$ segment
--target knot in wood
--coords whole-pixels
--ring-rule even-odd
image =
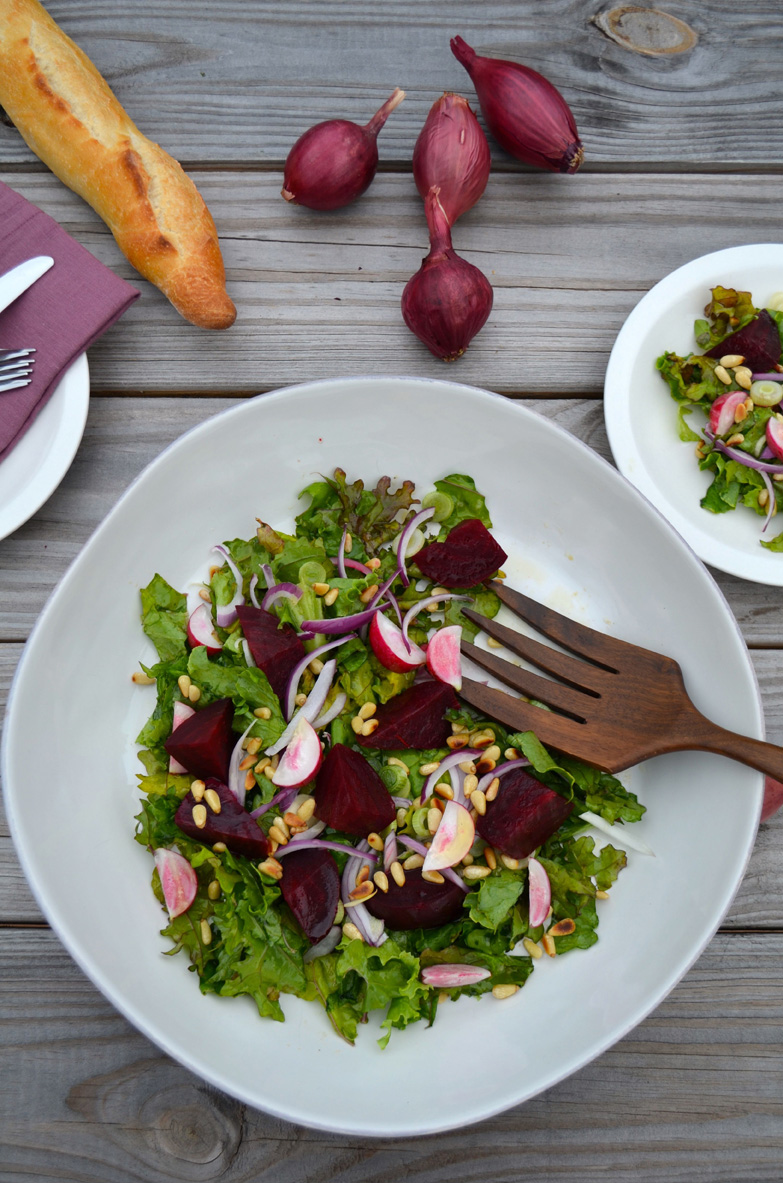
[[[624,48],[636,53],[653,56],[681,54],[693,48],[698,39],[697,33],[682,20],[659,10],[638,6],[626,5],[596,14],[591,20],[605,35]]]

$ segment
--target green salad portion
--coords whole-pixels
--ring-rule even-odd
[[[135,838],[153,854],[152,890],[169,916],[162,932],[170,954],[184,953],[204,993],[251,996],[261,1016],[283,1022],[286,993],[320,1004],[336,1032],[352,1044],[371,1011],[379,1013],[384,1047],[393,1029],[436,1020],[439,1005],[463,995],[509,997],[525,984],[538,959],[589,947],[597,941],[598,908],[626,864],[622,827],[639,820],[645,809],[617,778],[545,749],[532,732],[516,733],[459,700],[459,640],[479,631],[460,610],[469,603],[491,618],[501,605],[488,580],[502,573],[486,500],[468,475],[448,474],[418,501],[413,482],[382,479],[371,489],[338,470],[302,491],[307,503],[289,534],[261,521],[253,537],[222,542],[203,581],[180,592],[157,573],[141,592],[141,623],[158,656],[133,679],[156,688],[155,706],[139,737],[141,803]],[[608,830],[611,841],[598,845],[588,831],[591,822]]]

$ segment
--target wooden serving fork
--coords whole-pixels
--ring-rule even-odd
[[[610,772],[618,772],[655,755],[682,750],[700,750],[722,754],[783,781],[783,748],[726,730],[700,714],[688,696],[679,664],[673,659],[598,632],[564,616],[495,580],[488,583],[506,606],[523,620],[577,658],[572,657],[464,607],[463,614],[512,652],[559,680],[554,681],[512,664],[464,640],[462,653],[502,682],[551,709],[547,710],[470,679],[463,679],[460,697],[482,712],[519,731],[532,730],[544,744]]]

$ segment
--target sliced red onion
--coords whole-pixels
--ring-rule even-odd
[[[227,548],[222,544],[218,544],[212,548],[212,552],[217,552],[223,556],[235,580],[236,588],[232,601],[227,605],[216,605],[216,622],[220,627],[227,628],[237,619],[236,606],[244,602],[242,575],[231,557]]]
[[[307,964],[334,951],[341,939],[342,935],[342,928],[338,925],[334,925],[323,939],[312,947],[304,954],[302,959],[303,963]]]
[[[253,668],[257,668],[255,660],[253,658],[247,639],[243,638],[242,641],[242,648],[245,658],[247,666]]]
[[[398,539],[397,554],[398,570],[404,586],[409,586],[410,581],[407,574],[406,561],[406,553],[407,547],[414,530],[422,523],[426,521],[434,515],[435,511],[434,506],[420,511],[406,524]]]
[[[363,575],[367,576],[372,574],[371,569],[359,561],[348,558],[343,558],[343,564],[346,569],[350,568],[358,571]],[[330,561],[337,565],[339,571],[339,556],[330,557]],[[347,572],[340,577],[347,578]]]
[[[340,691],[336,696],[332,704],[317,719],[313,721],[313,727],[317,730],[321,730],[329,724],[343,711],[348,700],[348,696],[344,691]]]
[[[374,607],[352,615],[325,620],[307,620],[302,622],[301,629],[305,633],[331,635],[338,634],[358,628],[370,621],[378,608]]]
[[[352,846],[318,838],[306,838],[296,844],[296,850],[311,848],[316,849],[327,849],[350,854],[349,863],[357,859],[372,862],[377,861],[377,855],[368,848],[366,852],[361,852]],[[284,847],[279,847],[274,856],[278,858],[290,852],[291,841]]]
[[[488,788],[494,778],[501,777],[514,768],[528,766],[530,761],[525,758],[520,758],[514,760],[508,761],[498,766],[493,770],[482,777],[478,782],[477,789],[483,792]]]
[[[298,833],[291,835],[290,843],[300,843],[304,841],[310,841],[318,838],[326,827],[326,823],[319,819],[311,824],[304,830]]]
[[[335,561],[338,569],[339,576],[344,579],[347,578],[347,574],[345,560],[345,553],[347,536],[348,532],[346,527],[343,532]]]
[[[399,575],[399,571],[397,569],[379,588],[370,602],[369,607],[373,608],[383,599]]]
[[[762,471],[761,475],[768,493],[768,507],[761,533],[765,532],[772,518],[776,512],[777,508],[775,492],[773,484],[767,472]]]
[[[384,871],[388,873],[393,862],[397,861],[398,855],[398,846],[395,832],[393,830],[388,833],[384,842],[383,857],[383,863]]]
[[[259,581],[258,576],[255,572],[251,578],[249,585],[248,592],[249,598],[253,606],[257,608],[261,607],[256,597],[255,590]]]
[[[739,463],[757,471],[773,474],[783,473],[783,464],[770,464],[756,459],[746,452],[730,447],[715,437],[713,433],[705,428],[704,433],[716,449]]]
[[[354,851],[354,856],[349,859],[344,869],[341,881],[341,894],[343,902],[350,914],[350,919],[358,929],[367,943],[376,947],[384,943],[387,938],[383,921],[373,916],[363,903],[356,903],[350,899],[350,892],[356,887],[356,879],[361,866],[362,859],[367,859],[371,853],[369,846],[363,839]]]
[[[261,569],[268,589],[270,589],[275,586],[276,580],[272,569],[269,564],[263,564]]]
[[[228,788],[233,793],[240,805],[244,806],[245,802],[246,792],[244,785],[244,774],[240,772],[239,765],[246,753],[242,746],[244,740],[254,725],[255,719],[244,731],[235,745],[230,760],[228,780]]]
[[[408,640],[408,630],[413,619],[423,610],[429,606],[438,602],[451,599],[471,601],[473,597],[454,593],[445,592],[438,595],[432,595],[416,602],[406,613],[403,619],[402,626],[403,636]]]
[[[277,806],[283,814],[288,809],[295,798],[298,791],[296,787],[285,787],[275,794],[269,802],[251,811],[250,817],[257,818]],[[276,856],[282,853],[285,848],[281,848],[276,852]]]
[[[356,638],[356,632],[323,644],[305,655],[294,668],[289,678],[286,693],[286,718],[290,719],[293,714],[295,706],[295,700],[301,675],[311,662],[329,650]]]
[[[587,810],[579,814],[580,819],[631,849],[654,857],[654,851],[642,841],[629,833],[626,827],[620,827],[606,821],[599,815]]]
[[[430,774],[426,782],[421,795],[422,805],[432,795],[435,786],[443,775],[459,764],[481,756],[483,753],[480,749],[462,748],[445,757],[440,763],[434,772]]]
[[[396,808],[402,807],[407,809],[412,803],[411,799],[401,796],[392,796],[392,800]]]
[[[783,382],[783,374],[779,371],[772,371],[774,372],[754,373],[750,376],[753,382],[760,381],[771,381],[779,383]]]
[[[298,602],[303,593],[301,588],[297,585],[292,583],[286,582],[276,585],[267,591],[263,598],[261,606],[264,610],[269,611],[275,604],[281,600],[285,600]]]
[[[398,839],[402,844],[406,846],[415,853],[419,854],[426,858],[428,851],[427,847],[422,843],[403,834],[399,834]],[[440,873],[460,887],[466,894],[470,889],[460,875],[451,868],[443,868]]]
[[[301,718],[305,718],[312,723],[322,709],[330,690],[336,669],[336,662],[332,659],[325,663],[315,682],[306,702],[292,717],[281,736],[271,745],[265,749],[265,755],[273,756],[287,746],[291,739]]]

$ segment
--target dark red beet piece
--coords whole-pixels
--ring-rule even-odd
[[[453,528],[443,542],[432,542],[421,549],[415,556],[414,561],[424,576],[441,586],[449,589],[471,587],[487,579],[499,569],[508,556],[479,519],[467,519]]]
[[[264,859],[268,852],[268,843],[265,833],[239,802],[229,788],[216,778],[209,778],[206,782],[206,788],[215,790],[220,798],[221,808],[219,813],[215,813],[205,801],[201,802],[206,810],[207,817],[205,827],[199,828],[193,820],[193,808],[197,803],[192,793],[188,793],[179,806],[175,816],[175,824],[188,836],[208,846],[222,840],[232,853],[253,859]]]
[[[340,743],[335,743],[326,756],[317,777],[314,795],[316,803],[316,816],[334,829],[361,836],[384,829],[395,820],[395,809],[391,796],[376,772],[360,753]]]
[[[771,370],[781,360],[781,340],[778,328],[774,320],[766,309],[762,309],[758,316],[742,328],[728,336],[707,352],[706,357],[719,358],[727,354],[738,354],[744,357],[744,364],[753,371],[762,372]]]
[[[458,708],[458,703],[452,688],[446,684],[435,680],[418,682],[379,707],[373,718],[378,721],[378,726],[370,736],[357,735],[356,740],[360,745],[383,750],[442,748],[451,734],[451,727],[444,717],[447,710]]]
[[[164,745],[168,754],[176,759],[194,776],[204,779],[214,777],[221,781],[227,781],[231,755],[237,739],[232,730],[234,707],[230,697],[216,701],[204,707],[187,719],[165,740]]]
[[[237,614],[254,660],[267,677],[273,690],[280,700],[284,700],[289,678],[295,666],[306,654],[302,640],[290,624],[282,624],[276,615],[254,606],[240,605],[237,609]]]
[[[456,919],[461,914],[465,892],[448,878],[439,884],[423,880],[420,869],[406,872],[404,885],[400,887],[390,877],[388,893],[378,892],[365,903],[372,915],[383,920],[392,929],[405,930],[434,928]]]
[[[485,815],[478,817],[476,827],[482,838],[498,850],[514,858],[526,858],[554,833],[571,813],[573,806],[556,792],[535,779],[523,767],[511,771],[501,778],[499,795],[487,808]]]
[[[306,935],[313,943],[317,943],[329,932],[335,921],[340,895],[340,876],[335,862],[328,850],[309,849],[291,854],[282,859],[283,875],[280,884],[283,898]]]

